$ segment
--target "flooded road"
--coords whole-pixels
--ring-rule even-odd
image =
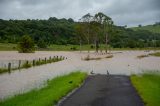
[[[26,54],[20,54],[14,51],[11,51],[7,52],[0,52],[0,62],[14,60],[31,60],[39,58],[43,58],[51,56],[64,56],[68,59],[58,62],[44,65],[30,68],[28,69],[23,69],[15,71],[11,73],[5,73],[0,75],[0,99],[6,98],[20,93],[26,92],[32,89],[42,87],[48,79],[51,79],[59,75],[67,74],[68,73],[76,70],[80,70],[88,72],[88,73],[93,70],[94,73],[106,74],[107,70],[108,70],[110,74],[123,74],[128,75],[136,73],[141,73],[142,71],[149,70],[160,70],[160,57],[157,57],[151,56],[140,59],[137,58],[137,56],[147,54],[151,52],[137,51],[114,51],[112,52],[114,57],[112,58],[106,58],[105,59],[106,55],[98,55],[92,52],[90,53],[90,57],[100,57],[103,59],[97,60],[85,61],[81,59],[85,57],[89,54],[86,52],[81,52],[83,53],[75,52],[47,52],[43,51],[34,53]]]

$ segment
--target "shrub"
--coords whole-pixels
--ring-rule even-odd
[[[31,53],[35,51],[34,44],[33,40],[27,35],[25,35],[25,37],[24,35],[18,45],[18,49],[20,53]]]

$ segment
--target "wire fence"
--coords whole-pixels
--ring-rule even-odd
[[[52,56],[54,57],[49,56],[51,57],[46,58],[48,57],[42,58],[38,58],[31,60],[13,60],[7,61],[9,60],[5,61],[0,61],[0,73],[7,72],[7,71],[10,72],[11,70],[15,70],[24,68],[28,68],[41,65],[45,64],[50,63],[61,61],[68,58],[64,57],[65,56]]]

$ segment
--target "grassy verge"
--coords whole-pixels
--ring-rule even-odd
[[[137,76],[139,75],[132,75],[131,78],[132,83],[137,90],[140,95],[141,96],[143,100],[146,105],[147,106],[159,106],[160,102],[160,73],[146,73],[142,75]]]
[[[2,102],[0,102],[0,106],[52,106],[56,104],[60,99],[72,90],[77,87],[79,87],[82,82],[83,82],[87,75],[86,73],[78,72],[74,72],[67,75],[58,77],[51,80],[47,82],[47,86],[41,89],[37,90],[33,90],[27,93],[15,96],[15,97],[9,99]]]
[[[65,45],[59,45],[53,44],[49,46],[48,47],[43,49],[38,49],[38,48],[35,50],[42,51],[78,51],[80,50],[80,46],[78,45],[69,45],[71,44]],[[18,49],[16,48],[17,46],[16,44],[4,43],[0,43],[0,51],[15,51]],[[150,47],[146,48],[109,48],[112,50],[160,50],[160,48],[155,48]],[[84,51],[91,50],[95,50],[95,48],[93,44],[91,45],[82,45],[81,50]],[[105,45],[103,44],[102,43],[99,49],[100,50],[105,50]]]
[[[160,57],[160,52],[157,52],[149,54],[150,55]]]
[[[17,46],[16,44],[6,43],[0,43],[0,51],[15,51]]]

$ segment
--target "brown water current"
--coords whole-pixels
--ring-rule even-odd
[[[67,57],[67,59],[59,62],[34,67],[27,69],[23,69],[14,71],[10,73],[5,73],[0,75],[0,99],[3,99],[14,95],[17,94],[29,91],[29,90],[45,86],[45,82],[49,79],[51,79],[57,76],[66,74],[71,72],[74,71],[80,70],[85,71],[89,73],[93,70],[94,73],[105,74],[106,74],[108,69],[110,74],[121,74],[130,75],[136,73],[141,73],[142,71],[151,70],[160,70],[160,57],[149,56],[144,58],[138,59],[137,56],[151,53],[152,51],[148,52],[140,51],[113,51],[113,58],[104,58],[108,55],[104,54],[105,55],[95,54],[94,52],[90,52],[90,57],[94,57],[94,58],[98,57],[102,58],[99,60],[95,60],[85,61],[81,59],[85,57],[89,54],[87,52],[83,52],[81,53],[77,51],[78,52],[64,52],[40,51],[35,53],[25,54],[18,53],[14,51],[1,51],[0,54],[0,62],[3,63],[3,61],[24,60],[30,60],[47,57],[59,55],[57,56],[63,56]]]

